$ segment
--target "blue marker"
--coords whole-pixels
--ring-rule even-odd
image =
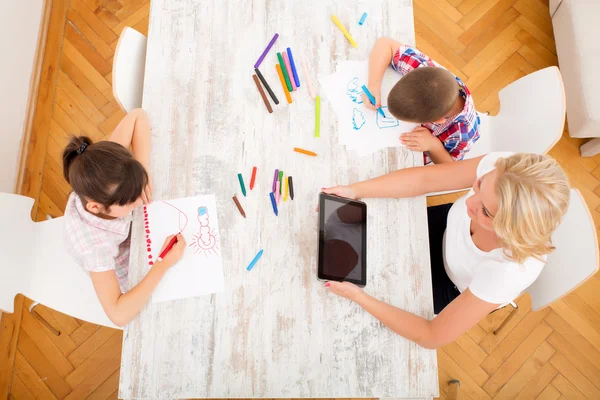
[[[273,210],[276,216],[278,216],[278,211],[276,202],[273,191],[272,193],[271,191],[270,196],[271,201],[273,209]]]
[[[367,95],[367,96],[372,105],[376,105],[376,100],[373,95],[369,92],[368,88],[364,85],[362,87],[363,92]],[[386,116],[383,111],[381,107],[380,107],[376,110],[378,110],[382,117],[386,118]]]
[[[250,271],[258,261],[262,255],[263,254],[263,250],[261,249],[254,258],[248,266],[247,269],[247,271]]]
[[[366,19],[367,15],[366,11],[362,16],[359,22],[359,25],[363,25]]]
[[[288,46],[287,51],[287,52],[290,64],[292,70],[293,78],[297,87],[300,87],[300,83],[295,64],[292,54],[291,50]]]

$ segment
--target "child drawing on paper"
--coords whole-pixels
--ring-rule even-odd
[[[219,255],[218,250],[218,236],[214,229],[211,230],[209,213],[207,207],[202,206],[198,208],[198,214],[197,218],[200,225],[199,233],[193,235],[193,242],[188,246],[194,248],[194,254]]]
[[[387,106],[381,106],[382,110],[383,110],[386,117],[381,116],[381,114],[377,113],[376,114],[376,123],[378,128],[381,129],[393,128],[399,126],[399,121],[395,118],[393,117],[391,113],[387,112]]]
[[[346,93],[354,103],[360,104],[364,103],[363,102],[362,96],[363,92],[361,88],[361,85],[359,85],[359,79],[358,77],[354,77],[351,81],[348,82],[347,87],[347,91]]]

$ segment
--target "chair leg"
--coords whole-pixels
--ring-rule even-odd
[[[451,380],[449,383],[449,387],[447,395],[447,399],[450,400],[458,400],[459,396],[460,381],[456,380]]]
[[[40,303],[36,302],[33,302],[31,306],[29,307],[29,311],[36,319],[50,330],[50,332],[57,336],[60,336],[61,332],[56,329],[50,324],[40,315],[33,309]]]
[[[494,332],[493,331],[494,335],[497,335],[506,325],[514,316],[517,312],[518,310],[518,306],[516,303],[512,302],[508,303],[514,308],[511,312]]]

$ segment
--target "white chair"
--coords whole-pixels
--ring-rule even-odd
[[[115,99],[124,110],[128,112],[134,109],[142,107],[142,99],[146,57],[147,39],[144,35],[129,27],[125,27],[120,36],[114,56],[113,62],[112,79],[113,94]]]
[[[545,154],[560,140],[564,127],[566,108],[564,88],[560,72],[557,67],[552,66],[532,73],[508,85],[498,92],[501,105],[498,115],[492,116],[480,113],[480,138],[466,155],[464,159],[469,159],[493,152],[510,151],[508,152]],[[431,193],[427,196],[438,195],[460,191],[468,188],[463,189]]]
[[[12,314],[16,294],[20,293],[31,299],[55,310],[92,323],[120,329],[111,322],[104,312],[97,297],[89,275],[72,258],[67,252],[64,241],[63,226],[64,218],[60,217],[41,222],[35,223],[29,218],[34,199],[14,194],[0,193],[0,252],[2,259],[0,266],[0,310]]]
[[[532,310],[537,311],[566,295],[575,289],[598,271],[599,266],[598,241],[595,225],[589,210],[580,192],[576,189],[571,189],[571,195],[569,208],[563,220],[552,236],[552,241],[557,250],[548,255],[547,262],[539,276],[533,284],[525,290],[530,295],[532,302]],[[500,331],[514,315],[518,309],[515,307],[494,333]]]

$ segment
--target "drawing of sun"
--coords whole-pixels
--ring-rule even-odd
[[[199,224],[199,234],[192,234],[193,238],[192,243],[188,246],[194,248],[194,254],[202,254],[206,256],[212,255],[219,256],[219,239],[215,229],[211,229],[209,212],[207,207],[203,206],[198,208],[198,213],[197,217]]]

